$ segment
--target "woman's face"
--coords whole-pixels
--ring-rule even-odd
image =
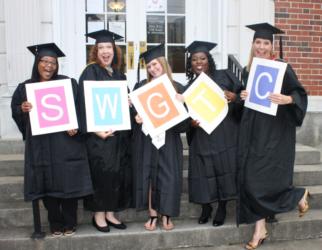
[[[267,39],[257,38],[256,38],[252,45],[253,47],[253,52],[255,57],[263,58],[266,59],[270,59],[273,47],[271,41]]]
[[[158,77],[162,75],[164,73],[163,68],[159,61],[156,59],[154,59],[150,61],[147,65],[147,69],[148,73],[152,76],[153,79]]]
[[[52,78],[56,71],[58,66],[57,62],[57,58],[49,56],[43,56],[39,61],[38,66],[38,70],[40,77],[40,81],[48,81]]]
[[[113,44],[110,42],[101,42],[103,43],[98,43],[97,46],[98,50],[97,55],[98,59],[102,65],[103,64],[105,67],[110,66],[111,66],[114,56]]]
[[[201,72],[208,73],[209,69],[208,57],[207,57],[206,53],[202,52],[195,52],[197,53],[192,54],[191,59],[191,64],[193,73],[197,74],[198,76]]]

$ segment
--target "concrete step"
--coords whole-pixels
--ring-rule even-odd
[[[24,174],[24,155],[22,154],[3,154],[1,155],[0,156],[0,176],[23,176]]]
[[[171,231],[165,231],[159,227],[155,231],[151,232],[144,230],[142,223],[138,222],[128,223],[128,229],[123,231],[117,230],[112,228],[110,233],[105,234],[99,232],[90,225],[79,225],[77,232],[74,236],[68,237],[53,238],[49,234],[42,240],[31,240],[29,235],[33,232],[31,227],[23,228],[9,228],[0,232],[0,249],[12,250],[15,249],[25,250],[34,249],[40,250],[51,249],[69,250],[92,249],[98,250],[115,249],[121,250],[126,249],[136,250],[167,249],[197,249],[201,247],[218,247],[241,244],[245,243],[251,238],[253,225],[242,225],[237,228],[232,216],[223,226],[216,228],[209,223],[204,225],[198,225],[195,220],[175,220],[175,229]],[[319,238],[322,234],[322,210],[311,210],[303,218],[299,218],[296,212],[286,213],[278,216],[279,222],[267,225],[269,236],[266,242],[271,243],[288,240],[289,241],[312,238]],[[47,232],[49,228],[44,228]]]
[[[25,147],[24,143],[21,138],[21,140],[0,140],[0,154],[23,154],[24,152],[24,147]]]
[[[23,175],[24,158],[23,154],[0,154],[0,176],[18,176]],[[296,146],[296,154],[295,165],[315,165],[320,164],[320,152],[318,149],[311,147],[298,144]],[[188,157],[189,151],[185,148],[183,151],[183,169],[188,169]]]
[[[0,205],[0,228],[6,228],[12,226],[18,227],[27,226],[31,226],[33,222],[32,219],[32,211],[30,202],[24,202],[21,200],[17,200],[13,201],[11,200],[5,201],[1,200]],[[201,212],[201,205],[195,204],[188,202],[188,195],[183,193],[181,200],[180,214],[179,219],[198,218]],[[147,211],[138,211],[134,209],[128,209],[118,213],[118,217],[123,221],[127,222],[140,221],[145,221],[147,217]],[[312,209],[322,209],[322,186],[306,186],[310,190],[311,198],[309,202]],[[90,223],[91,215],[91,211],[85,211],[83,208],[82,200],[79,201],[78,218],[79,224]],[[236,204],[235,201],[230,201],[227,206],[227,217],[235,215]],[[41,202],[40,204],[42,220],[44,224],[47,224],[46,212]],[[213,203],[214,211],[216,210],[216,203]]]

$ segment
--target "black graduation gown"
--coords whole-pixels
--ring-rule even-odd
[[[11,104],[12,116],[22,134],[25,144],[24,179],[24,197],[26,201],[30,201],[47,196],[59,198],[70,198],[81,197],[92,193],[92,185],[85,144],[84,139],[80,134],[70,137],[66,131],[42,135],[32,136],[30,123],[29,114],[21,112],[21,103],[27,100],[25,85],[32,82],[30,79],[18,85],[13,95]],[[77,98],[77,82],[72,78],[72,83],[75,99]],[[65,79],[68,77],[59,74],[54,80]]]
[[[240,126],[240,132],[238,153],[239,171],[239,199],[237,223],[252,223],[260,219],[280,213],[289,211],[295,208],[304,194],[304,188],[295,188],[293,185],[293,177],[295,153],[296,131],[296,127],[301,125],[305,115],[307,106],[307,94],[290,65],[287,65],[286,72],[283,81],[281,93],[293,96],[294,104],[284,105],[279,105],[276,116],[269,115],[244,107],[243,114]],[[243,75],[243,80],[247,84],[248,73],[244,68]]]
[[[136,209],[148,209],[148,201],[149,187],[151,184],[152,194],[152,208],[156,210],[159,214],[175,217],[179,215],[180,209],[180,200],[182,185],[182,183],[183,148],[180,133],[186,131],[188,118],[186,120],[167,130],[166,133],[165,144],[158,150],[152,143],[151,137],[148,135],[146,136],[142,131],[142,125],[135,122],[133,122],[132,154],[133,160],[132,160],[135,176],[135,183],[134,187],[136,195]],[[183,86],[175,82],[178,94],[183,92]],[[144,80],[135,85],[134,89],[139,88],[145,84],[147,80]],[[137,113],[134,111],[132,113],[133,119]]]
[[[236,199],[237,194],[236,185],[237,157],[238,121],[238,114],[240,110],[239,104],[235,102],[228,103],[229,109],[228,114],[220,124],[211,134],[207,134],[201,127],[191,127],[187,134],[187,138],[189,146],[189,170],[188,174],[189,186],[189,198],[190,202],[205,204],[220,200],[227,200]],[[227,90],[238,94],[241,89],[241,84],[235,76],[229,70],[216,70],[211,77],[223,90]],[[191,82],[186,86],[188,87],[193,83]]]
[[[100,211],[119,211],[130,207],[132,202],[132,173],[130,155],[130,131],[116,131],[114,135],[104,140],[99,137],[94,133],[88,133],[86,142],[94,191],[93,196],[88,197],[85,201],[85,207],[90,210],[95,212]],[[79,104],[81,125],[83,134],[87,132],[86,125],[86,119],[84,93],[84,80],[106,81],[113,80],[125,80],[125,76],[119,72],[115,70],[112,76],[108,74],[107,70],[101,67],[97,64],[89,64],[82,73],[79,80],[79,85],[80,99]]]

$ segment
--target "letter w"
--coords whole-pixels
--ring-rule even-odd
[[[118,94],[114,94],[113,103],[112,102],[110,96],[111,95],[105,94],[103,99],[103,103],[101,103],[101,99],[100,99],[98,94],[95,95],[99,111],[100,117],[103,121],[105,118],[106,112],[106,105],[108,105],[109,111],[110,109],[112,119],[115,119],[116,115],[117,107]]]

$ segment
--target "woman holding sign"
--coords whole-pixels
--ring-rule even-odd
[[[190,129],[187,134],[187,138],[189,146],[189,200],[192,202],[202,204],[202,212],[198,221],[200,225],[206,223],[211,216],[212,210],[211,203],[218,202],[216,214],[213,220],[213,226],[221,226],[224,222],[226,215],[226,203],[230,200],[236,199],[236,174],[237,164],[236,160],[237,154],[237,142],[239,105],[235,102],[237,94],[241,89],[241,85],[236,77],[229,70],[216,70],[215,63],[210,52],[217,44],[203,41],[194,41],[186,49],[189,54],[186,67],[186,74],[189,80],[187,89],[202,72],[206,73],[224,92],[229,104],[229,110],[227,115],[220,125],[210,134],[206,133],[202,128],[198,126],[198,121],[192,120]]]
[[[30,46],[28,48],[35,56],[31,79],[19,84],[13,95],[11,104],[12,116],[22,134],[25,144],[24,196],[26,201],[33,201],[41,198],[48,211],[48,219],[52,236],[71,235],[76,231],[77,217],[77,199],[92,193],[92,186],[85,144],[77,130],[32,136],[29,113],[33,107],[31,103],[27,101],[26,90],[26,85],[31,83],[40,82],[44,84],[49,81],[55,80],[68,79],[65,75],[58,75],[58,62],[57,58],[64,56],[63,52],[53,43]],[[77,84],[75,80],[71,79],[75,100],[77,96]]]
[[[130,162],[130,131],[102,131],[87,134],[87,146],[92,179],[94,190],[94,195],[85,200],[85,207],[94,212],[92,223],[97,230],[103,232],[109,232],[109,226],[122,230],[126,229],[126,225],[114,217],[114,212],[120,211],[130,207],[132,200],[132,172]],[[86,66],[79,79],[80,105],[81,132],[87,133],[85,101],[84,94],[84,81],[88,80],[97,81],[110,81],[125,80],[125,75],[117,69],[118,61],[115,40],[122,38],[121,36],[107,30],[101,30],[85,35],[96,40],[95,44],[92,48],[90,54],[90,64]]]
[[[163,133],[156,138],[152,138],[144,132],[144,124],[142,119],[133,108],[132,112],[135,119],[133,126],[133,164],[136,176],[135,175],[136,207],[139,209],[149,209],[149,219],[144,225],[146,230],[152,231],[157,229],[158,214],[161,215],[162,228],[165,230],[172,230],[174,225],[170,217],[174,217],[179,215],[182,180],[182,165],[183,161],[182,152],[182,144],[180,136],[180,132],[184,132],[186,127],[186,123],[182,122]],[[147,80],[139,81],[133,89],[137,89],[141,87],[164,74],[166,74],[172,83],[177,92],[182,93],[183,88],[179,83],[172,81],[171,71],[170,67],[164,56],[164,45],[162,44],[147,51],[139,56],[145,60],[147,71]]]
[[[269,236],[266,227],[265,218],[273,216],[276,214],[286,212],[298,207],[300,217],[306,213],[309,207],[307,198],[309,194],[304,188],[295,188],[292,183],[293,181],[295,150],[296,127],[302,124],[306,112],[307,104],[307,94],[290,65],[288,63],[283,80],[281,93],[270,94],[268,98],[273,103],[278,104],[276,116],[270,115],[244,107],[240,128],[239,153],[239,179],[240,203],[238,211],[238,223],[255,223],[255,229],[252,238],[245,247],[248,249],[254,249],[260,246],[263,241]],[[253,57],[257,57],[272,60],[276,60],[273,54],[273,34],[279,34],[284,32],[267,23],[261,23],[247,26],[249,28],[255,31],[251,50],[251,54],[248,66],[243,70],[243,80],[245,84],[247,83],[250,67],[252,63]],[[240,95],[241,99],[244,101],[249,94],[245,89]]]

